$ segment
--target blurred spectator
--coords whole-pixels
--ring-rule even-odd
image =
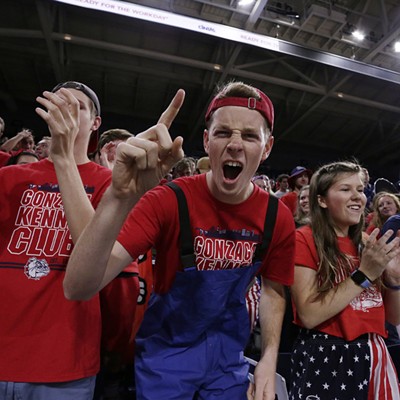
[[[116,154],[116,149],[120,142],[124,142],[135,135],[124,129],[115,128],[106,131],[101,134],[99,140],[98,146],[98,150],[99,160],[94,160],[101,165],[106,167],[112,170],[114,166],[115,162]]]
[[[374,182],[374,193],[376,194],[382,192],[395,193],[393,194],[399,193],[399,191],[395,184],[394,184],[386,178],[380,177]]]
[[[4,136],[5,127],[5,123],[3,119],[3,118],[0,117],[0,147],[4,142],[8,140],[8,138]]]
[[[305,185],[299,190],[298,195],[298,199],[296,211],[295,216],[295,222],[296,228],[297,228],[301,226],[309,224],[310,220],[309,214],[310,210],[309,205],[309,185]]]
[[[115,128],[114,128],[103,132],[100,136],[98,145],[98,149],[100,150],[108,143],[112,142],[117,145],[118,144],[122,142],[124,142],[131,137],[134,136],[132,133],[125,129]]]
[[[30,129],[24,128],[13,137],[9,139],[4,143],[0,147],[0,149],[5,152],[16,151],[23,149],[23,150],[34,151],[35,145],[33,133]]]
[[[17,165],[28,164],[40,161],[38,157],[34,152],[21,150],[14,154],[10,157],[7,163],[7,165]]]
[[[138,264],[134,262],[128,266],[100,292],[100,300],[102,320],[102,346],[101,369],[96,381],[94,400],[118,400],[122,394],[127,392],[132,383],[134,351],[134,329],[137,298],[132,294],[139,293]],[[95,162],[111,170],[115,167],[116,156],[116,149],[119,144],[127,140],[135,135],[124,129],[114,128],[103,132],[99,137],[97,150],[92,154]],[[151,270],[151,254],[150,256],[150,272]]]
[[[312,175],[312,171],[306,168],[301,166],[296,166],[291,172],[291,174],[288,179],[289,186],[292,191],[281,197],[281,201],[291,210],[293,215],[295,214],[297,206],[298,193],[300,189],[304,186],[309,184]]]
[[[252,178],[252,182],[259,187],[264,190],[271,194],[273,194],[271,190],[270,180],[268,176],[263,174],[261,175],[256,175]]]
[[[388,218],[396,214],[400,213],[400,200],[395,194],[387,192],[378,192],[374,197],[372,205],[372,210],[373,214],[371,221],[366,230],[366,233],[370,234],[375,228],[381,229]]]
[[[374,187],[370,182],[370,177],[369,172],[366,168],[362,168],[362,171],[364,175],[364,195],[365,193],[367,199],[366,210],[367,212],[371,211],[372,204],[373,198],[375,194]]]
[[[277,177],[276,182],[276,192],[273,194],[278,198],[280,198],[289,192],[289,182],[288,184],[289,175],[285,174],[281,174]]]
[[[49,136],[44,136],[37,144],[35,148],[35,152],[39,159],[40,160],[45,159],[43,158],[48,158],[50,151],[51,137]]]
[[[400,331],[400,325],[396,326],[386,322],[386,328],[388,332],[388,336],[385,340],[397,371],[398,376],[400,376],[400,339],[399,335]],[[381,236],[385,234],[389,229],[393,230],[393,234],[388,240],[389,243],[396,237],[400,229],[400,212],[387,219],[382,228],[380,232]]]
[[[208,155],[197,160],[196,167],[196,173],[199,174],[208,172],[211,168],[209,159]]]
[[[187,176],[191,176],[195,174],[196,163],[193,157],[184,157],[184,158],[175,164],[172,170],[172,178],[175,179],[181,177]]]
[[[0,167],[2,167],[6,165],[9,160],[11,156],[11,154],[7,152],[0,151]]]

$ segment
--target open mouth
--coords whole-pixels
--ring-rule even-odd
[[[224,164],[223,168],[224,178],[228,180],[234,180],[238,177],[241,172],[243,168],[243,167],[240,163],[231,161]]]

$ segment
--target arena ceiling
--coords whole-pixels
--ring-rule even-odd
[[[96,91],[101,101],[103,122],[101,131],[116,127],[125,128],[137,133],[153,124],[179,87],[186,90],[186,101],[171,130],[172,135],[182,135],[185,139],[185,153],[195,156],[203,156],[202,135],[205,109],[217,84],[234,79],[253,84],[267,93],[273,101],[276,110],[275,145],[269,160],[262,166],[262,170],[271,174],[291,169],[300,163],[313,168],[326,161],[356,157],[377,177],[383,176],[396,181],[399,177],[400,124],[400,53],[395,53],[394,44],[400,37],[400,4],[398,0],[256,0],[246,6],[241,6],[238,0],[151,0],[126,2],[110,0],[2,0],[0,6],[0,114],[6,121],[6,131],[10,137],[23,126],[32,127],[38,137],[46,134],[46,128],[34,112],[36,96],[63,80],[78,80],[86,83]],[[353,35],[357,28],[365,34],[364,40],[357,41]]]

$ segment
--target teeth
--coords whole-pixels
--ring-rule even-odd
[[[231,167],[241,167],[241,164],[237,162],[231,161],[228,162],[224,164],[227,165]]]
[[[351,209],[358,210],[360,209],[360,206],[350,206]]]

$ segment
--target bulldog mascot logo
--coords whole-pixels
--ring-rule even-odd
[[[45,276],[46,276],[50,273],[50,269],[46,261],[42,259],[43,260],[38,260],[37,258],[33,257],[29,259],[27,263],[24,267],[24,273],[28,278],[29,279],[38,280]]]

